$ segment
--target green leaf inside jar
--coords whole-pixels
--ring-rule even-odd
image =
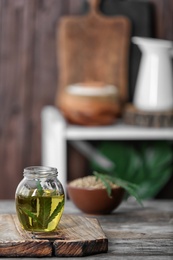
[[[28,231],[37,232],[42,231],[40,232],[45,232],[52,231],[56,228],[61,218],[63,212],[64,206],[65,196],[63,195],[55,194],[55,192],[51,192],[48,190],[44,190],[41,185],[41,184],[38,180],[37,183],[37,192],[34,191],[36,190],[31,191],[30,195],[28,196],[17,195],[16,198],[16,207],[19,220],[23,228],[24,229]]]

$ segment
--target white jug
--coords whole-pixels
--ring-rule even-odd
[[[138,46],[142,52],[142,55],[139,69],[135,89],[134,98],[133,100],[134,106],[140,110],[153,112],[158,111],[165,111],[173,109],[173,82],[172,63],[171,59],[173,47],[172,41],[149,38],[136,37],[132,37],[132,42],[138,45]]]

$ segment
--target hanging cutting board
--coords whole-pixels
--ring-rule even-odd
[[[0,257],[43,257],[47,256],[51,257],[60,256],[65,256],[70,257],[91,255],[99,253],[106,253],[108,249],[108,240],[105,235],[97,219],[84,217],[83,216],[73,215],[64,214],[56,231],[49,233],[33,233],[27,232],[21,229],[17,219],[17,215],[4,214],[0,214]]]
[[[154,8],[152,3],[148,1],[140,0],[142,1],[136,0],[101,0],[100,7],[100,11],[105,15],[109,17],[115,17],[118,15],[124,15],[130,19],[132,24],[132,28],[131,33],[132,36],[149,37],[154,37],[154,27],[153,29],[154,21]],[[129,71],[128,73],[129,77],[128,81],[129,97],[129,101],[132,101],[136,82],[140,62],[141,54],[139,48],[135,45],[131,43],[130,48]],[[89,7],[86,2],[84,5],[84,12],[88,11]]]
[[[128,91],[127,87],[128,81],[128,60],[130,37],[130,33],[131,23],[129,19],[124,16],[111,17],[105,17],[99,10],[99,0],[88,0],[90,5],[90,9],[87,15],[63,17],[58,25],[57,56],[59,72],[58,90],[56,100],[56,105],[60,107],[61,110],[67,112],[68,104],[65,99],[67,95],[66,90],[67,86],[76,83],[101,82],[105,84],[114,85],[118,88],[121,101],[124,102],[128,99]]]

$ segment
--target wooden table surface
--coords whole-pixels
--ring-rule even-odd
[[[173,200],[154,200],[152,201],[144,201],[144,208],[134,202],[123,202],[119,208],[109,215],[99,216],[92,216],[86,215],[81,212],[69,201],[66,202],[65,212],[69,214],[74,214],[97,218],[98,219],[103,230],[109,241],[108,248],[108,253],[95,255],[84,257],[85,260],[86,258],[93,259],[136,259],[154,259],[156,260],[173,259]],[[15,213],[15,206],[14,201],[4,200],[0,200],[0,214],[9,213]],[[83,257],[74,258],[73,256],[67,259],[82,259]],[[8,258],[0,258],[4,260]],[[31,260],[36,258],[28,258]],[[52,258],[44,258],[44,260]],[[66,259],[64,258],[58,258],[59,259]],[[19,259],[25,259],[24,257]]]

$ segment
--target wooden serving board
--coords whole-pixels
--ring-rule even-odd
[[[105,84],[115,85],[118,89],[122,103],[128,99],[128,91],[127,87],[128,81],[128,60],[131,29],[131,21],[126,16],[108,17],[99,12],[99,8],[100,0],[88,0],[90,6],[90,10],[86,15],[62,17],[57,29],[57,56],[59,71],[58,91],[56,99],[56,105],[68,113],[67,108],[68,105],[66,101],[66,87],[71,84],[80,83],[102,82]]]
[[[123,118],[125,123],[131,125],[135,125],[145,127],[153,127],[157,128],[164,127],[172,127],[173,125],[173,110],[159,112],[145,111],[140,110],[136,108],[133,104],[129,103],[130,104],[127,104],[124,110]]]
[[[103,253],[107,252],[108,248],[108,240],[105,235],[97,219],[93,218],[89,218],[81,216],[64,214],[56,231],[48,234],[46,233],[33,233],[27,232],[21,229],[16,215],[6,214],[0,214],[0,257],[4,256],[5,257],[34,257],[57,256],[82,256],[91,255],[99,253]]]

